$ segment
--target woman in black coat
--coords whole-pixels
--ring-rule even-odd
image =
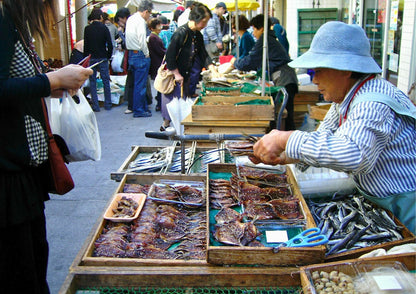
[[[178,28],[173,35],[166,53],[166,58],[167,68],[173,72],[175,76],[176,85],[172,93],[164,95],[162,93],[162,116],[164,120],[163,124],[160,129],[164,131],[170,124],[171,119],[166,106],[174,97],[181,97],[181,87],[183,87],[183,96],[185,97],[189,96],[189,78],[192,67],[197,55],[203,63],[203,66],[211,70],[214,75],[218,74],[205,48],[202,35],[200,31],[206,27],[208,21],[212,16],[211,12],[205,4],[197,3],[190,13],[188,23]]]

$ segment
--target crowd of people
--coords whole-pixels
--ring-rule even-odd
[[[104,91],[104,109],[111,109],[110,79],[107,73],[109,60],[114,52],[119,51],[123,52],[124,56],[119,72],[110,72],[114,74],[127,75],[124,96],[128,103],[125,113],[138,117],[148,117],[152,115],[149,105],[156,101],[155,111],[161,111],[163,119],[160,131],[164,131],[170,124],[170,118],[166,106],[173,97],[198,97],[197,88],[203,68],[210,69],[214,75],[219,75],[213,66],[221,55],[233,55],[232,65],[241,70],[261,70],[261,52],[263,16],[259,15],[250,20],[243,14],[238,15],[238,26],[234,15],[231,19],[224,2],[218,2],[212,11],[204,4],[194,1],[185,1],[184,6],[178,6],[172,13],[172,19],[154,12],[152,1],[146,0],[135,0],[131,3],[137,7],[137,12],[131,15],[128,8],[120,8],[115,15],[113,24],[109,17],[98,8],[93,9],[89,17],[90,24],[85,28],[84,40],[78,42],[72,56],[79,56],[78,47],[84,47],[82,57],[91,54],[92,62],[106,61],[94,69],[94,74],[90,77],[91,103],[94,111],[100,111],[96,87],[96,72],[99,71],[102,79]],[[289,100],[286,107],[288,111],[285,125],[288,130],[295,128],[293,117],[293,101],[297,88],[296,74],[287,64],[290,60],[286,32],[277,18],[270,18],[268,68],[271,80],[278,86],[284,86],[289,94]],[[152,87],[158,69],[163,62],[175,75],[177,86],[173,92],[167,95],[157,92],[153,98]],[[118,58],[111,62],[120,62]],[[107,33],[102,28],[108,28]]]

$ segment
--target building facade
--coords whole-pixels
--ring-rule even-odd
[[[373,56],[382,68],[384,77],[400,88],[403,92],[407,93],[416,80],[416,50],[412,50],[416,44],[415,34],[416,30],[416,0],[289,0],[274,0],[271,4],[273,8],[273,14],[279,18],[285,27],[290,45],[290,54],[293,59],[302,54],[308,47],[316,29],[324,22],[331,20],[336,20],[360,25],[365,30],[370,41]]]

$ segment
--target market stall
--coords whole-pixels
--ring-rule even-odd
[[[75,293],[80,290],[87,291],[109,291],[115,293],[201,293],[249,291],[253,293],[299,293],[313,287],[311,276],[316,270],[329,272],[340,271],[351,274],[348,268],[354,262],[354,270],[358,267],[374,270],[390,262],[394,268],[393,279],[401,271],[408,276],[408,270],[415,270],[416,252],[406,252],[406,247],[414,247],[415,236],[390,214],[369,205],[357,196],[348,200],[349,196],[337,203],[328,202],[329,208],[324,207],[313,193],[303,195],[298,184],[297,176],[291,168],[255,166],[244,159],[250,148],[246,140],[224,140],[224,147],[236,163],[210,163],[206,172],[185,174],[125,173],[109,204],[71,266],[69,274],[60,293]],[[318,215],[328,220],[333,217],[324,215],[323,209],[333,215],[338,215],[334,208],[349,205],[348,201],[361,201],[355,213],[365,215],[367,222],[377,223],[366,236],[372,239],[370,243],[347,246],[348,241],[335,249],[330,238],[322,243],[297,245],[289,243],[303,231],[322,227]],[[140,213],[135,210],[133,217],[121,215],[119,220],[116,215],[121,209],[114,209],[123,197],[138,197]],[[389,255],[374,257],[374,251],[390,251]],[[364,253],[371,257],[357,260]],[[402,287],[409,287],[401,279]],[[361,277],[358,273],[354,272],[354,278]]]
[[[329,287],[330,278],[338,281],[336,287],[347,287],[354,293],[358,293],[364,281],[374,289],[391,290],[377,276],[381,268],[384,279],[388,279],[399,293],[416,287],[409,272],[416,269],[415,235],[390,213],[370,203],[350,189],[344,178],[340,178],[342,185],[334,178],[328,177],[329,171],[321,170],[322,178],[311,185],[316,190],[308,191],[311,178],[292,167],[253,165],[246,156],[252,154],[256,136],[264,134],[266,126],[259,124],[265,121],[269,124],[284,107],[284,92],[278,89],[282,99],[277,113],[276,100],[264,94],[273,87],[267,87],[263,70],[262,84],[248,83],[253,88],[247,92],[241,91],[246,85],[225,80],[204,80],[202,95],[193,103],[190,115],[182,120],[185,133],[166,135],[165,139],[174,138],[180,140],[181,173],[169,171],[180,148],[175,144],[164,148],[135,146],[131,154],[112,177],[120,182],[106,209],[71,266],[69,274],[61,290],[62,294],[80,291],[106,291],[110,293],[225,293],[316,293]],[[199,170],[192,170],[196,153],[212,152],[217,157]],[[214,146],[207,150],[199,146],[201,139],[214,142]],[[186,153],[190,154],[185,172]],[[373,279],[364,280],[369,274]],[[232,136],[241,136],[233,141]]]

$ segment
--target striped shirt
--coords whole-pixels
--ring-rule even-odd
[[[416,190],[416,120],[409,116],[399,114],[383,103],[371,101],[366,101],[348,106],[360,81],[358,81],[340,104],[333,103],[324,120],[316,132],[307,132],[295,131],[290,137],[286,146],[286,154],[290,157],[312,166],[319,167],[327,167],[332,169],[349,173],[358,187],[368,194],[377,197],[385,197],[394,194]],[[354,99],[359,100],[360,94],[369,93],[382,94],[391,98],[407,109],[415,109],[409,98],[402,92],[384,79],[377,77],[364,84],[357,93]],[[348,112],[346,120],[340,125],[340,119]]]

